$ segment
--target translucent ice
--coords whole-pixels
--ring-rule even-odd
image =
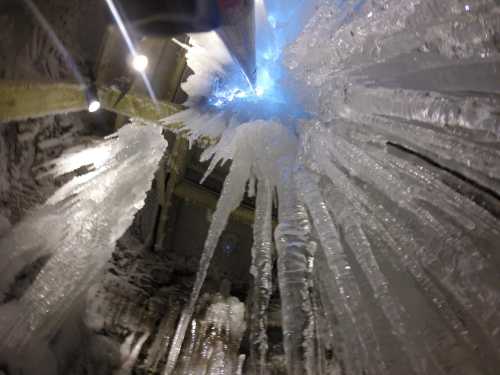
[[[266,53],[257,56],[262,78],[269,73],[273,95],[257,99],[245,90],[235,90],[231,72],[221,57],[200,91],[186,85],[187,93],[197,98],[190,109],[164,122],[183,121],[193,140],[206,136],[213,140],[202,158],[212,160],[209,173],[218,161],[232,160],[231,170],[219,204],[224,219],[242,198],[246,179],[258,180],[256,217],[264,217],[264,199],[269,188],[275,191],[272,203],[277,204],[279,224],[275,233],[287,368],[290,374],[325,374],[335,361],[348,374],[494,374],[500,363],[500,300],[498,195],[500,188],[498,90],[500,11],[497,1],[483,0],[470,5],[458,0],[350,1],[319,0],[307,25],[298,38],[288,38],[301,23],[290,25],[288,15],[302,8],[303,2],[284,5],[283,1],[257,1],[257,43]],[[260,292],[254,294],[251,368],[264,374],[265,336],[262,331],[268,288],[268,262],[262,235],[266,229],[260,218],[255,226],[253,275],[259,278]],[[226,219],[214,220],[197,282],[201,282],[214,245]],[[291,110],[298,97],[308,112]],[[279,60],[279,65],[268,65],[266,58]],[[276,68],[283,62],[289,71]],[[279,151],[269,154],[268,145]],[[285,86],[286,95],[276,95]],[[301,118],[311,117],[299,125]]]
[[[175,374],[186,375],[194,374],[205,375],[235,375],[240,374],[245,355],[239,355],[240,344],[246,329],[245,314],[245,305],[234,297],[226,297],[218,293],[210,298],[209,303],[203,316],[198,317],[191,322],[189,335],[183,348],[183,353]]]
[[[36,210],[6,236],[0,240],[2,277],[1,282],[2,292],[6,291],[13,282],[17,271],[43,256],[50,256],[32,284],[19,300],[0,306],[0,353],[15,350],[23,351],[36,339],[48,340],[55,334],[73,304],[87,289],[99,274],[110,257],[116,241],[130,225],[136,212],[141,208],[159,162],[167,146],[160,127],[128,124],[107,140],[93,148],[72,152],[56,161],[53,173],[59,175],[83,166],[91,167],[90,172],[74,178],[60,188],[41,208]]]

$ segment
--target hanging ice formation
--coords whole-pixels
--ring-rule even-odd
[[[319,0],[313,3],[303,0],[256,0],[257,28],[257,83],[251,89],[215,33],[193,35],[188,48],[188,63],[194,73],[182,87],[189,94],[188,109],[160,123],[184,122],[191,142],[207,137],[213,140],[201,157],[212,160],[207,174],[220,162],[233,161],[213,218],[190,301],[183,312],[168,356],[167,375],[186,363],[178,358],[214,251],[232,210],[239,205],[245,193],[257,195],[251,273],[255,279],[250,320],[250,373],[267,374],[266,315],[271,292],[273,259],[272,206],[278,206],[278,225],[274,233],[288,374],[341,374],[496,375],[500,366],[500,234],[498,202],[500,187],[500,156],[499,129],[500,9],[496,0],[423,0]],[[20,301],[0,307],[0,353],[21,350],[53,334],[72,302],[83,292],[110,256],[116,240],[130,224],[134,213],[140,208],[166,145],[159,128],[130,126],[96,148],[64,157],[57,165],[56,174],[69,172],[90,160],[96,170],[69,182],[47,203],[1,240],[0,284],[2,296],[18,269],[51,251],[53,255]],[[221,350],[212,370],[204,368],[204,373],[230,373],[241,368],[240,358],[224,356]]]
[[[348,1],[320,0],[300,37],[301,18],[312,6],[307,1],[257,1],[257,82],[254,89],[248,87],[216,33],[192,35],[187,51],[188,63],[194,73],[182,87],[189,94],[188,109],[161,122],[184,122],[192,142],[205,136],[216,140],[201,157],[212,160],[207,174],[220,162],[233,160],[209,231],[190,302],[183,313],[167,363],[166,374],[172,373],[213,253],[231,211],[239,205],[245,193],[257,195],[252,269],[256,287],[250,321],[251,373],[266,374],[266,311],[269,303],[272,263],[272,203],[277,204],[279,224],[275,232],[286,358],[289,374],[332,374],[332,361],[344,374],[495,374],[500,365],[500,299],[498,193],[500,187],[499,86],[500,51],[498,45],[500,7],[494,0],[483,0],[470,3],[460,0]],[[463,181],[473,182],[467,189]]]
[[[186,340],[185,348],[176,369],[176,373],[180,375],[199,374],[216,374],[225,373],[237,375],[241,375],[245,355],[238,355],[240,344],[246,329],[245,318],[245,305],[236,298],[216,294],[209,299],[207,308],[203,316],[192,320],[189,334]]]
[[[46,204],[32,213],[10,233],[0,240],[0,295],[3,300],[17,273],[24,267],[43,257],[51,256],[32,284],[20,299],[0,306],[0,362],[18,359],[27,351],[41,353],[45,344],[54,336],[73,305],[95,280],[109,259],[118,239],[131,224],[135,213],[141,208],[167,144],[162,135],[162,129],[158,127],[129,124],[105,141],[91,148],[70,151],[57,160],[50,172],[55,176],[61,176],[83,167],[89,168],[90,172],[74,178],[57,191]]]

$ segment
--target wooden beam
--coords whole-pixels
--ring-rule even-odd
[[[0,122],[17,121],[59,114],[82,111],[87,109],[84,87],[78,84],[64,83],[51,83],[19,82],[0,80]],[[121,93],[116,90],[108,88],[99,88],[99,97],[103,109],[127,116],[140,118],[146,121],[157,121],[180,111],[184,107],[165,101],[160,101],[157,106],[147,97],[139,95],[127,94],[117,103]],[[171,129],[179,128],[181,126],[174,124]]]
[[[17,82],[2,80],[0,83],[0,122],[17,121],[57,114],[61,114],[85,110],[87,107],[84,91],[78,84],[54,83]]]

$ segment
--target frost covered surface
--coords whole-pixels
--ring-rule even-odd
[[[495,374],[500,364],[500,301],[498,193],[500,189],[500,156],[498,98],[500,10],[496,1],[423,0],[341,1],[319,0],[307,27],[285,53],[286,70],[271,70],[257,55],[258,67],[276,77],[269,92],[257,84],[253,93],[233,79],[231,63],[227,51],[218,56],[195,45],[188,53],[188,63],[196,73],[184,87],[192,99],[189,109],[163,122],[184,122],[193,141],[205,135],[218,140],[201,157],[212,160],[209,172],[218,161],[233,160],[210,229],[193,294],[178,329],[168,365],[173,369],[214,249],[231,210],[238,206],[245,193],[258,193],[252,270],[260,291],[254,294],[251,315],[251,369],[260,374],[266,373],[265,356],[267,344],[264,330],[273,258],[269,256],[270,192],[279,212],[279,224],[275,232],[287,368],[289,374],[325,374],[333,371],[326,352],[345,374]],[[258,29],[266,30],[271,41],[286,41],[268,55],[281,62],[281,47],[295,38],[287,26],[294,17],[280,12],[279,1],[257,2]],[[307,116],[295,105],[305,92]],[[308,8],[300,1],[285,9],[302,10]],[[275,95],[285,86],[286,95]],[[208,58],[212,65],[201,63]]]
[[[84,134],[88,132],[83,122],[73,114],[67,116],[52,116],[40,119],[23,122],[0,124],[0,218],[0,222],[14,224],[18,222],[28,209],[43,202],[57,187],[54,181],[49,179],[37,179],[36,170],[43,170],[43,165],[49,160],[59,157],[63,151],[84,141]],[[2,231],[2,224],[0,224],[0,234]]]
[[[25,349],[36,340],[49,339],[56,333],[62,321],[72,305],[97,277],[110,257],[116,241],[130,225],[136,212],[141,208],[159,162],[166,148],[161,129],[156,127],[130,124],[122,129],[113,137],[93,148],[71,154],[56,161],[52,172],[56,175],[67,173],[75,168],[86,166],[92,171],[72,179],[59,189],[43,206],[32,213],[1,240],[2,294],[7,291],[17,272],[27,265],[44,256],[50,257],[32,284],[20,299],[1,306],[0,332],[3,338],[0,353]]]

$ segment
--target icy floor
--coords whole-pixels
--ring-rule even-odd
[[[273,260],[272,205],[278,206],[279,224],[274,233],[288,374],[331,374],[327,364],[333,360],[342,374],[495,375],[500,367],[500,230],[498,208],[500,185],[500,152],[499,131],[500,7],[496,1],[426,0],[318,1],[314,9],[297,0],[283,4],[278,0],[256,1],[258,20],[258,60],[262,67],[255,91],[242,86],[226,50],[204,48],[218,42],[215,33],[193,36],[187,62],[195,73],[183,87],[190,97],[188,110],[160,123],[184,122],[192,141],[207,136],[217,141],[206,149],[203,159],[212,159],[208,174],[219,161],[233,161],[211,223],[192,296],[183,313],[167,363],[166,374],[174,371],[217,242],[231,213],[239,205],[245,193],[257,198],[251,273],[256,283],[250,314],[250,373],[266,374],[266,328]],[[129,126],[120,133],[115,155],[91,173],[65,187],[48,203],[71,208],[68,225],[61,227],[59,216],[33,222],[41,238],[49,238],[46,227],[59,228],[64,245],[47,265],[15,311],[21,315],[2,314],[0,333],[5,339],[0,348],[22,347],[32,336],[50,331],[75,291],[82,291],[108,256],[114,243],[140,207],[164,148],[158,128]],[[11,265],[31,254],[30,237],[13,244]],[[57,261],[73,264],[76,252],[81,260],[71,274],[61,274]],[[313,14],[301,34],[298,15]],[[238,368],[237,356],[226,356],[226,368]],[[88,242],[87,232],[94,230],[103,237]],[[109,141],[100,147],[107,156],[115,141]],[[78,227],[84,238],[64,236]],[[90,193],[93,207],[82,203]],[[97,221],[77,219],[85,213]],[[219,366],[208,374],[225,373]],[[140,180],[131,172],[141,170]],[[119,216],[126,221],[114,223]],[[124,193],[134,196],[123,200]]]

